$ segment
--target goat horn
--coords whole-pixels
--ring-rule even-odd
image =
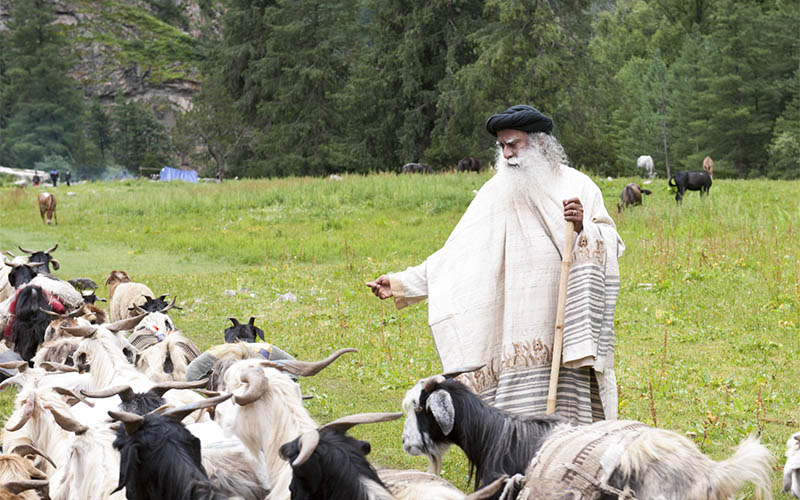
[[[298,455],[292,463],[293,468],[303,464],[308,460],[315,450],[318,444],[320,436],[318,431],[314,430],[305,433],[301,435],[298,441]]]
[[[233,317],[229,317],[228,319],[232,322],[233,326],[238,326],[239,324],[238,320],[237,319]]]
[[[24,249],[23,247],[19,246],[18,247],[23,253],[32,254],[36,253],[35,251]]]
[[[162,382],[154,385],[147,391],[150,393],[158,396],[159,397],[163,397],[164,393],[172,389],[195,389],[207,386],[208,378],[202,379],[202,380],[186,382],[188,381],[174,381]]]
[[[54,419],[59,426],[65,430],[72,432],[78,435],[85,433],[88,429],[88,426],[82,424],[72,417],[61,413],[52,406],[46,406],[45,408],[50,411]]]
[[[96,325],[81,325],[83,326],[68,327],[64,327],[61,331],[70,335],[78,337],[89,337],[93,336],[96,332],[98,328]]]
[[[99,391],[88,391],[81,389],[80,393],[84,396],[92,398],[104,398],[111,397],[117,394],[123,402],[128,402],[133,398],[135,393],[131,387],[126,385],[119,385],[121,386],[116,386]]]
[[[197,389],[196,392],[207,397],[212,397],[219,396],[221,393],[219,391],[215,391],[204,389]],[[207,380],[209,379],[204,379]]]
[[[49,310],[40,307],[39,309],[43,312],[52,317],[57,319],[64,318],[73,318],[79,316],[83,311],[82,307],[71,312],[66,314],[62,314]]]
[[[16,257],[13,253],[7,250],[3,250],[1,253],[13,259],[14,258]]]
[[[211,398],[207,398],[203,400],[191,403],[180,408],[172,409],[163,413],[163,415],[179,422],[189,414],[194,411],[206,408],[212,408],[230,398],[233,394],[230,393]]]
[[[435,385],[445,382],[446,378],[441,374],[435,375],[424,379],[423,384],[424,391],[430,393]]]
[[[255,368],[250,368],[242,374],[240,378],[242,382],[247,383],[249,387],[243,394],[234,396],[235,403],[242,406],[250,404],[262,397],[268,388],[268,381],[262,370]]]
[[[69,366],[65,364],[56,362],[44,361],[39,366],[49,372],[78,372],[77,368],[73,366]]]
[[[51,257],[50,262],[50,263],[53,267],[54,270],[59,270],[60,268],[60,264],[58,260]]]
[[[58,245],[58,243],[51,248],[45,251],[43,252],[48,254],[55,251],[57,249]]]
[[[447,379],[454,378],[462,374],[476,371],[481,369],[487,365],[483,364],[482,365],[478,365],[461,368],[448,372],[432,376],[422,380],[426,392],[430,392],[435,385],[443,382]]]
[[[75,393],[73,390],[67,388],[55,386],[53,387],[53,391],[63,396],[74,398],[78,401],[82,402],[88,406],[94,407],[94,403],[93,403],[85,398],[84,395]]]
[[[166,306],[158,312],[165,313],[174,308],[178,309],[182,309],[179,307],[175,306],[175,303],[177,299],[176,295],[171,302],[171,303]]]
[[[250,317],[249,320],[248,324],[251,326],[254,326],[255,317]]]
[[[34,480],[33,478],[28,480],[20,480],[3,483],[0,487],[16,495],[22,492],[32,489],[45,489],[49,484],[49,480],[45,479]]]
[[[126,433],[129,436],[136,432],[140,428],[144,421],[144,417],[133,413],[117,411],[108,411],[109,416],[113,419],[122,422]]]
[[[359,424],[383,422],[395,420],[403,416],[403,412],[395,412],[393,413],[363,413],[342,417],[320,427],[318,431],[331,430],[344,433],[352,427]]]
[[[343,354],[349,352],[357,352],[356,348],[344,348],[338,350],[323,360],[315,362],[307,362],[295,360],[283,360],[277,362],[266,360],[261,362],[261,365],[274,368],[300,376],[311,376],[315,375],[328,366],[339,357]]]
[[[16,454],[23,457],[27,455],[36,455],[40,456],[48,462],[55,468],[57,467],[51,458],[35,447],[29,444],[22,444],[13,448],[11,451],[12,454]]]
[[[20,419],[17,423],[9,427],[7,424],[6,428],[7,431],[14,432],[22,428],[28,421],[31,417],[35,406],[35,394],[31,393],[28,397],[23,407],[24,408],[22,417]]]
[[[29,268],[32,269],[42,266],[44,264],[37,262],[26,262],[24,265]]]
[[[141,314],[132,318],[128,318],[119,320],[111,324],[106,326],[105,328],[114,333],[125,330],[130,330],[136,327],[147,314]]]
[[[504,486],[509,476],[504,474],[491,483],[472,493],[463,498],[466,500],[484,500],[490,498],[500,491]]]
[[[0,363],[0,368],[9,369],[15,369],[21,372],[25,371],[28,367],[28,362],[20,360],[22,361],[12,361]]]

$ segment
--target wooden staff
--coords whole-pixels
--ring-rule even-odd
[[[574,235],[574,223],[568,220],[566,224],[565,242],[562,254],[561,272],[559,284],[556,321],[554,334],[552,362],[547,401],[546,414],[549,415],[555,412],[556,407],[557,387],[562,354],[566,299],[567,293],[567,286],[569,271],[572,260],[572,254]]]

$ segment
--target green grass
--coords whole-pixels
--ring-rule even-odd
[[[122,269],[158,293],[176,294],[183,309],[172,314],[177,325],[203,349],[220,342],[230,316],[246,319],[254,315],[270,341],[302,359],[319,359],[338,347],[355,346],[360,352],[345,357],[314,378],[300,381],[304,392],[316,396],[306,405],[320,424],[351,412],[398,411],[403,394],[417,380],[441,369],[427,326],[425,304],[397,311],[389,301],[377,301],[363,284],[383,273],[415,265],[441,246],[478,188],[491,174],[477,175],[397,176],[393,175],[347,176],[341,181],[305,178],[241,181],[195,185],[141,181],[85,184],[56,188],[60,226],[45,227],[39,219],[34,190],[0,189],[0,249],[59,247],[55,254],[63,266],[56,274],[64,279],[85,276],[102,283],[112,269]],[[655,181],[643,205],[616,216],[617,195],[630,179],[597,180],[628,249],[621,260],[622,286],[616,315],[617,361],[621,418],[640,420],[692,436],[704,452],[721,460],[750,432],[761,432],[763,441],[777,457],[773,488],[779,499],[785,441],[800,425],[798,361],[800,354],[800,234],[800,182],[716,180],[706,200],[691,192],[678,207],[663,180]],[[402,421],[355,428],[352,433],[373,443],[372,462],[400,468],[425,468],[426,460],[405,455],[400,444]],[[460,450],[452,449],[445,461],[445,477],[466,490],[467,465]],[[297,302],[280,302],[278,296],[290,292],[297,296]],[[10,395],[4,395],[4,415],[10,413]]]

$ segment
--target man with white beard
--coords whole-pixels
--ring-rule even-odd
[[[556,413],[578,423],[617,418],[617,399],[614,360],[613,316],[619,288],[618,258],[625,248],[605,207],[600,190],[589,177],[568,166],[564,150],[551,134],[553,121],[531,106],[517,105],[489,118],[485,129],[497,138],[497,173],[484,184],[441,249],[429,256],[423,263],[400,272],[381,276],[366,285],[381,299],[392,297],[398,309],[428,298],[428,320],[445,373],[468,366],[486,365],[481,370],[459,377],[490,405],[521,415],[543,415],[546,409],[561,264],[567,221],[573,222],[575,243],[567,299],[562,360],[559,377]]]

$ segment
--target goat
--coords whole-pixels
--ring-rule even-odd
[[[458,162],[457,167],[458,172],[472,171],[476,172],[480,172],[482,165],[480,159],[475,157],[465,157]]]
[[[137,314],[133,308],[137,305],[141,305],[145,303],[148,297],[154,297],[155,295],[150,288],[143,284],[134,282],[131,279],[125,271],[115,270],[110,273],[105,283],[109,288],[109,304],[108,311],[110,320],[113,322],[133,316]]]
[[[12,316],[6,327],[4,334],[6,338],[11,344],[14,351],[18,353],[23,360],[30,361],[34,356],[38,347],[44,340],[45,331],[51,320],[46,311],[52,311],[54,307],[64,313],[64,308],[57,300],[53,300],[41,287],[34,285],[29,285],[17,290],[16,297],[9,310]]]
[[[357,415],[341,418],[308,432],[281,446],[279,455],[291,465],[293,475],[290,485],[291,500],[415,500],[420,498],[443,500],[473,500],[493,494],[500,488],[505,476],[490,486],[491,491],[482,491],[466,496],[450,483],[436,476],[428,476],[421,482],[417,471],[393,471],[385,477],[395,477],[401,485],[395,494],[366,459],[371,447],[368,442],[355,439],[345,434],[348,429],[359,423],[384,422],[399,418],[403,413],[375,413]]]
[[[475,473],[475,486],[489,483],[504,474],[522,474],[530,468],[527,484],[534,487],[539,480],[563,485],[565,497],[570,494],[571,485],[562,483],[571,470],[573,475],[588,476],[592,498],[611,499],[610,492],[635,491],[638,500],[722,500],[732,495],[748,482],[754,483],[757,493],[770,498],[771,453],[755,439],[746,439],[731,458],[718,463],[703,455],[690,440],[674,432],[650,427],[638,422],[612,421],[577,427],[550,417],[530,417],[523,419],[489,406],[460,382],[448,378],[463,372],[424,378],[406,393],[403,403],[406,420],[402,436],[404,449],[412,455],[426,454],[434,468],[441,468],[441,458],[451,444],[461,446],[470,462],[470,473]],[[578,464],[590,459],[583,457],[566,468],[557,466],[565,460],[548,460],[549,454],[585,445],[591,438],[612,433],[614,438],[591,447],[594,459],[605,453],[604,462],[606,473],[602,478],[593,478],[594,470],[582,470]],[[609,432],[607,425],[616,426]]]
[[[648,195],[653,194],[651,190],[641,188],[637,183],[629,183],[624,188],[620,196],[621,200],[617,205],[618,213],[622,213],[622,210],[628,206],[642,205],[642,194]]]
[[[237,436],[254,456],[262,458],[271,482],[270,500],[285,500],[289,498],[289,484],[291,480],[291,469],[286,462],[280,459],[279,450],[280,445],[309,430],[316,429],[317,425],[302,404],[302,397],[299,386],[277,368],[292,370],[296,375],[311,376],[323,369],[345,352],[354,352],[356,349],[340,349],[324,360],[313,363],[287,360],[279,363],[261,359],[250,359],[238,361],[227,370],[224,377],[224,389],[234,394],[234,398],[218,406],[216,419],[223,428]]]
[[[46,224],[50,224],[51,220],[55,219],[55,223],[57,226],[56,199],[53,193],[43,192],[38,195],[38,205],[42,222],[45,223],[45,217],[46,219]]]
[[[713,178],[713,167],[714,163],[711,157],[710,156],[706,156],[703,161],[702,166],[702,167],[709,175],[709,176]]]
[[[28,259],[28,263],[38,263],[39,267],[35,269],[37,272],[50,274],[50,266],[51,264],[54,270],[60,270],[60,262],[52,257],[51,253],[57,249],[58,244],[55,244],[54,246],[46,250],[39,251],[29,250],[18,245],[19,250],[29,255]]]
[[[675,196],[676,202],[680,203],[686,190],[696,191],[700,191],[700,197],[704,194],[708,195],[712,182],[711,176],[708,172],[702,171],[683,171],[677,173],[669,179],[668,184],[671,187],[676,187],[677,191]]]
[[[185,407],[169,410],[162,414],[152,413],[142,416],[124,412],[109,411],[109,415],[122,423],[125,433],[117,436],[113,443],[114,448],[120,451],[120,466],[119,479],[116,491],[125,488],[127,500],[156,500],[168,498],[174,500],[221,500],[229,498],[211,483],[202,465],[200,440],[189,432],[180,422],[188,414],[198,409],[215,406],[232,395],[228,394]]]
[[[250,317],[248,324],[240,324],[235,317],[227,318],[232,322],[233,326],[227,328],[224,332],[224,338],[226,343],[231,343],[241,341],[251,343],[256,342],[256,336],[258,336],[263,342],[265,339],[263,330],[254,325],[255,317]]]
[[[34,466],[31,460],[26,459],[24,455],[33,454],[42,456],[41,452],[34,447],[25,445],[16,447],[9,453],[0,454],[0,488],[3,488],[16,495],[10,498],[25,500],[37,500],[41,498],[35,491],[26,491],[34,488],[42,490],[46,490],[48,483],[46,474]],[[0,493],[0,500],[5,498]]]
[[[785,453],[786,459],[783,471],[783,493],[790,493],[796,498],[800,498],[800,431],[792,435],[787,441],[787,449]]]

